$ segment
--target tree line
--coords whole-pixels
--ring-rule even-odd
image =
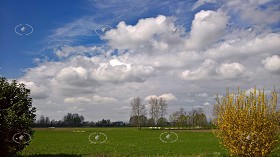
[[[165,117],[168,105],[167,100],[161,97],[150,97],[148,103],[148,108],[146,108],[146,106],[142,101],[140,97],[136,97],[132,99],[130,103],[131,107],[131,118],[130,116],[129,124],[138,128],[139,130],[143,126],[171,126],[179,128],[185,128],[183,127],[194,128],[204,128],[209,127],[213,124],[212,123],[207,121],[207,119],[202,108],[194,109],[192,109],[189,113],[185,112],[184,108],[180,108],[179,110],[172,113],[169,117],[169,122]],[[150,116],[150,118],[147,118],[147,109]]]
[[[121,126],[125,126],[126,124],[122,122],[111,122],[110,119],[103,119],[96,122],[90,121],[85,121],[85,119],[83,115],[80,115],[76,113],[72,114],[73,113],[67,113],[67,114],[63,116],[62,120],[53,120],[55,119],[50,120],[50,118],[45,116],[41,115],[39,119],[35,120],[33,123],[33,127],[106,127]]]
[[[42,115],[41,114],[40,118],[34,121],[33,124],[34,127],[79,127],[83,125],[84,119],[83,115],[80,115],[76,113],[72,114],[73,113],[69,113],[63,116],[62,120],[53,120],[55,119],[50,120],[50,118]]]
[[[69,113],[63,116],[61,120],[56,120],[52,119],[51,121],[49,117],[42,116],[38,119],[33,122],[33,127],[103,127],[126,126],[131,126],[136,127],[139,129],[144,126],[145,127],[149,126],[150,127],[173,127],[183,129],[183,128],[198,129],[203,128],[201,129],[208,128],[214,125],[210,122],[208,122],[205,114],[202,108],[193,109],[187,113],[183,107],[169,115],[169,121],[166,117],[168,105],[167,100],[161,97],[151,97],[148,101],[148,105],[145,105],[142,101],[140,97],[137,97],[132,99],[130,103],[131,107],[131,114],[128,125],[121,121],[113,122],[109,119],[103,119],[96,122],[90,121],[85,121],[84,116],[76,113]],[[147,115],[151,115],[148,119]]]

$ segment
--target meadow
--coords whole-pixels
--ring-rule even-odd
[[[172,143],[164,143],[159,138],[163,132],[167,132],[171,130],[152,130],[148,128],[143,128],[142,130],[138,130],[135,128],[52,128],[54,129],[46,128],[37,128],[30,142],[30,145],[25,148],[21,154],[21,156],[28,157],[69,157],[121,157],[125,156],[130,157],[138,156],[145,157],[150,157],[154,156],[159,157],[172,157],[195,156],[203,157],[206,156],[228,156],[227,151],[222,147],[220,145],[211,130],[172,130],[174,132],[178,135],[178,140]],[[91,133],[101,132],[107,135],[107,141],[103,143],[91,143],[88,138]],[[269,156],[280,156],[280,151],[278,149]]]

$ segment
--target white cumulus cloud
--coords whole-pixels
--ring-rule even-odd
[[[46,86],[42,84],[42,85],[36,83],[32,81],[20,81],[20,83],[22,83],[26,85],[26,89],[27,88],[31,90],[31,97],[34,99],[46,99],[49,95],[49,90],[47,86],[46,88]]]
[[[146,96],[144,100],[148,101],[150,98],[161,98],[159,97],[163,98],[168,101],[177,100],[176,96],[171,93],[165,93],[167,94],[163,94],[159,96],[155,95],[152,95]]]
[[[94,95],[92,98],[92,102],[97,104],[101,104],[112,103],[118,101],[114,98],[108,97],[103,97],[98,95]]]
[[[177,100],[176,96],[171,93],[166,93],[168,94],[163,94],[158,97],[164,98],[168,101],[175,100]]]
[[[280,71],[280,57],[277,55],[273,55],[273,56],[265,58],[266,59],[262,60],[262,64],[263,64],[265,69],[271,72],[274,72],[279,73]]]
[[[182,32],[182,30],[176,27],[174,23],[174,18],[163,16],[165,15],[158,15],[157,17],[151,18],[140,19],[136,25],[128,25],[123,21],[119,22],[116,29],[112,29],[106,33],[102,39],[107,40],[110,46],[121,50],[125,49],[138,50],[136,49],[149,50],[169,50],[170,46],[174,45],[176,43],[181,42],[180,38],[178,37],[178,33]],[[178,31],[173,32],[174,28]]]
[[[102,81],[115,82],[124,82],[128,81],[133,82],[133,81],[140,82],[144,81],[146,77],[152,76],[155,69],[151,66],[147,66],[138,64],[124,63],[120,61],[117,59],[113,59],[106,63],[100,63],[98,68],[94,69],[92,76],[94,79]]]
[[[206,93],[199,93],[195,96],[202,97],[207,97],[210,96]]]
[[[208,10],[207,11],[203,10],[196,14],[194,19],[192,23],[190,34],[190,38],[191,39],[187,40],[186,48],[189,49],[189,48],[198,49],[204,48],[210,44],[215,42],[217,41],[224,35],[228,19],[227,15],[224,13],[220,11],[217,12]]]
[[[66,98],[64,99],[64,103],[90,103],[91,101],[91,99],[84,97],[69,97],[71,98]]]
[[[114,98],[110,97],[103,97],[98,95],[94,95],[92,98],[88,97],[69,97],[64,99],[64,103],[74,103],[89,104],[91,103],[96,104],[101,104],[112,103],[118,101]]]
[[[206,106],[210,106],[212,104],[208,102],[206,102],[202,105]]]
[[[87,77],[87,70],[84,68],[80,66],[78,67],[74,67],[70,66],[70,67],[63,68],[63,69],[59,71],[56,78],[60,80],[68,81],[72,81],[78,79],[86,79]]]
[[[187,80],[194,80],[207,79],[211,76],[216,73],[215,70],[216,64],[218,64],[214,61],[210,59],[206,59],[201,65],[201,66],[194,70],[186,70],[182,72],[181,77],[182,79]]]
[[[224,78],[232,78],[241,77],[241,75],[245,72],[245,68],[242,64],[234,62],[235,63],[228,63],[230,64],[226,63],[222,64],[217,70],[218,73]]]

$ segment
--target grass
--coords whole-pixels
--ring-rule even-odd
[[[195,156],[214,156],[212,157],[221,156],[228,156],[226,150],[221,147],[220,146],[217,140],[211,131],[194,131],[172,130],[177,133],[179,137],[177,141],[173,143],[162,143],[159,138],[160,134],[169,130],[154,130],[146,129],[138,130],[135,128],[56,128],[54,129],[35,129],[35,132],[29,146],[28,145],[20,155],[27,157],[56,157],[60,156],[65,157],[112,157],[121,157],[125,156],[130,157],[136,156],[147,157],[153,156],[162,157],[172,157]],[[87,137],[93,132],[102,132],[107,135],[108,139],[105,143],[99,144],[91,144]],[[276,156],[280,153],[279,149],[270,156]],[[78,131],[86,131],[84,132],[76,132]]]

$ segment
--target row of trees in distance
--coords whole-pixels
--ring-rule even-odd
[[[142,101],[140,97],[136,97],[132,99],[130,103],[131,107],[131,117],[129,123],[134,126],[136,126],[139,130],[143,126],[173,126],[182,128],[184,127],[201,128],[205,128],[205,127],[210,125],[211,124],[207,122],[207,120],[206,116],[201,108],[196,109],[192,109],[189,113],[185,112],[184,108],[181,108],[177,111],[176,111],[169,116],[169,122],[165,117],[168,105],[167,100],[161,97],[150,97],[148,103],[149,109],[148,107],[150,117],[149,119],[146,117],[147,113],[147,109],[145,105]]]
[[[51,121],[49,117],[44,117],[42,114],[38,120],[36,121],[34,121],[33,126],[36,127],[71,127],[80,127],[84,121],[84,119],[83,115],[80,115],[76,113],[72,114],[73,113],[69,113],[65,115],[64,115],[63,119],[58,121],[53,119]]]
[[[76,113],[69,113],[63,116],[62,120],[53,120],[55,119],[50,120],[50,118],[42,115],[36,120],[33,123],[33,127],[102,127],[125,126],[133,126],[139,129],[143,126],[147,127],[148,126],[169,127],[167,126],[181,128],[185,127],[194,128],[204,128],[209,127],[212,123],[208,123],[205,114],[201,108],[193,109],[188,113],[182,108],[174,112],[169,116],[169,120],[165,117],[167,113],[168,104],[165,98],[159,97],[160,98],[155,97],[151,97],[148,102],[148,108],[143,104],[140,97],[136,97],[130,102],[131,106],[131,114],[128,125],[122,122],[123,121],[112,122],[108,119],[103,119],[99,121],[95,122],[91,121],[85,121],[84,116]],[[147,109],[150,116],[150,118],[147,117]]]
[[[98,127],[117,126],[124,126],[125,124],[121,122],[112,122],[108,119],[103,119],[99,121],[95,122],[91,121],[85,121],[84,116],[76,113],[72,114],[73,113],[69,113],[63,116],[62,120],[57,120],[59,121],[52,119],[51,121],[49,117],[46,117],[42,115],[41,114],[40,118],[33,122],[33,127]]]

